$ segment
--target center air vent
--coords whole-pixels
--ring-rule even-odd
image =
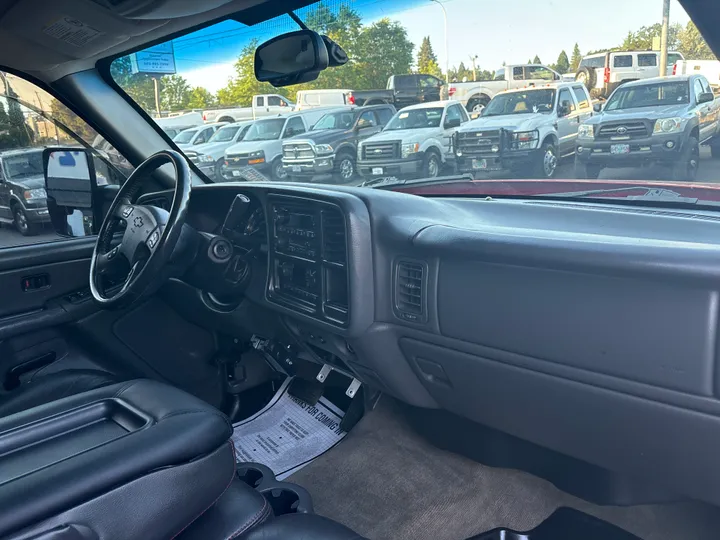
[[[322,251],[324,260],[333,263],[346,265],[346,237],[345,220],[341,211],[336,209],[322,211]]]
[[[425,298],[426,284],[426,266],[422,263],[407,261],[401,261],[397,264],[396,273],[395,300],[396,313],[399,317],[410,322],[424,322],[426,319]]]

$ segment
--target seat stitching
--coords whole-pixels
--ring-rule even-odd
[[[226,539],[231,540],[237,538],[241,534],[242,534],[252,527],[263,521],[269,517],[270,513],[270,506],[267,500],[263,496],[264,502],[262,509],[254,515],[239,528]]]
[[[234,446],[231,439],[229,441],[231,449],[231,453],[233,462],[232,473],[230,480],[226,486],[217,498],[177,533],[170,539],[173,540],[176,538],[191,525],[213,506],[217,503],[217,502],[226,492],[232,484],[235,478],[236,474],[236,470],[237,462],[236,462]]]
[[[116,393],[113,397],[117,398],[126,390],[131,386],[135,384],[138,381],[131,381],[122,386]]]

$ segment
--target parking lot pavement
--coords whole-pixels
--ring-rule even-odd
[[[33,236],[22,236],[12,225],[2,224],[0,227],[0,248],[7,247],[48,242],[63,239],[50,229],[50,227],[46,227],[40,234]]]

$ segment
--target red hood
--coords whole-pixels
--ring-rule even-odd
[[[479,180],[432,185],[398,186],[394,191],[423,195],[470,195],[511,196],[566,195],[577,193],[579,197],[585,192],[597,190],[608,190],[619,189],[619,191],[600,194],[585,194],[591,196],[621,198],[646,194],[653,190],[664,190],[664,195],[685,197],[708,201],[720,201],[720,184],[681,183],[649,181],[599,180]],[[621,189],[638,186],[637,190]]]

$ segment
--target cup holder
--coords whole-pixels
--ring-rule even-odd
[[[297,513],[300,505],[300,495],[292,489],[285,487],[278,487],[262,492],[262,494],[268,501],[272,508],[274,515],[277,516],[294,513]]]
[[[265,476],[262,471],[256,468],[250,467],[246,467],[237,471],[237,477],[243,482],[249,486],[253,488],[258,488],[262,483]]]

